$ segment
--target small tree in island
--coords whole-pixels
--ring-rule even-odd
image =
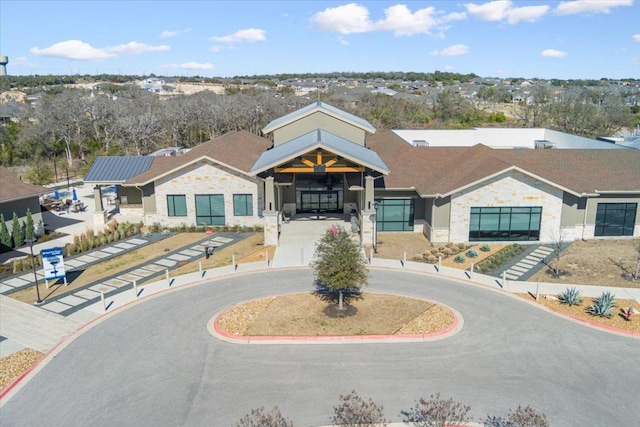
[[[341,227],[333,226],[325,232],[318,244],[311,264],[316,278],[317,294],[334,303],[337,299],[339,311],[344,309],[343,302],[348,303],[352,298],[360,296],[360,287],[368,284],[368,272],[365,258],[357,242],[353,240],[350,234]]]

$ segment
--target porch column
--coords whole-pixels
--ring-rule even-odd
[[[275,204],[275,192],[274,177],[270,176],[265,179],[265,213],[272,213],[277,211],[277,208]]]
[[[275,202],[275,192],[274,177],[270,176],[265,179],[265,207],[263,215],[264,226],[264,246],[278,246],[279,228],[279,216]]]
[[[376,213],[374,205],[374,178],[368,174],[365,179],[364,203],[362,207],[361,240],[364,245],[373,245],[374,231],[376,217]]]
[[[97,185],[94,188],[95,210],[93,214],[93,228],[94,234],[96,234],[104,229],[107,223],[107,213],[103,206],[101,191],[101,187]]]
[[[370,213],[375,211],[374,206],[374,178],[369,175],[365,177],[365,198],[364,202],[363,211]]]

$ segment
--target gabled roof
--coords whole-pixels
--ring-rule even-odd
[[[328,115],[348,123],[370,133],[375,133],[376,130],[370,123],[363,119],[332,106],[321,101],[316,101],[316,102],[272,121],[264,128],[261,130],[265,135],[274,131],[293,122],[303,118],[316,112],[322,112]]]
[[[21,179],[8,168],[0,166],[0,203],[23,199],[44,194],[50,191],[50,190],[44,187],[23,182]]]
[[[104,184],[123,183],[130,178],[147,171],[150,167],[153,161],[153,157],[147,156],[101,156],[96,158],[93,164],[85,177],[84,182],[99,184]]]
[[[377,171],[385,175],[389,173],[389,169],[386,165],[375,152],[364,147],[321,129],[318,129],[275,147],[263,153],[250,170],[250,175],[256,175],[260,173],[315,149],[320,148],[325,149],[348,160]]]
[[[153,161],[149,169],[138,175],[130,178],[124,185],[143,185],[181,169],[188,165],[192,164],[204,159],[217,163],[247,175],[251,167],[263,152],[272,145],[272,141],[246,131],[232,131],[197,146],[181,156],[169,157],[152,157]]]
[[[573,150],[569,149],[527,150],[511,150],[493,149],[480,144],[470,147],[413,147],[391,131],[368,137],[367,146],[376,151],[392,171],[384,180],[384,189],[406,189],[413,188],[423,196],[445,196],[509,171],[519,171],[575,195],[593,194],[600,192],[640,192],[640,150]]]

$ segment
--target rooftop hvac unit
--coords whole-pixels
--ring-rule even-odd
[[[545,140],[535,140],[535,149],[550,149],[555,148],[555,143]]]
[[[428,147],[429,145],[429,143],[425,140],[413,140],[412,142],[415,147]]]

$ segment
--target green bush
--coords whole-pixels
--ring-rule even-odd
[[[489,272],[496,269],[510,261],[514,257],[520,254],[525,251],[525,247],[518,244],[512,244],[505,247],[484,260],[478,263],[476,267],[478,272],[485,273]]]
[[[463,263],[467,260],[466,259],[464,255],[458,255],[454,258],[454,262],[457,263]]]
[[[491,249],[490,245],[486,244],[484,244],[480,246],[480,250],[484,252],[489,252]]]

